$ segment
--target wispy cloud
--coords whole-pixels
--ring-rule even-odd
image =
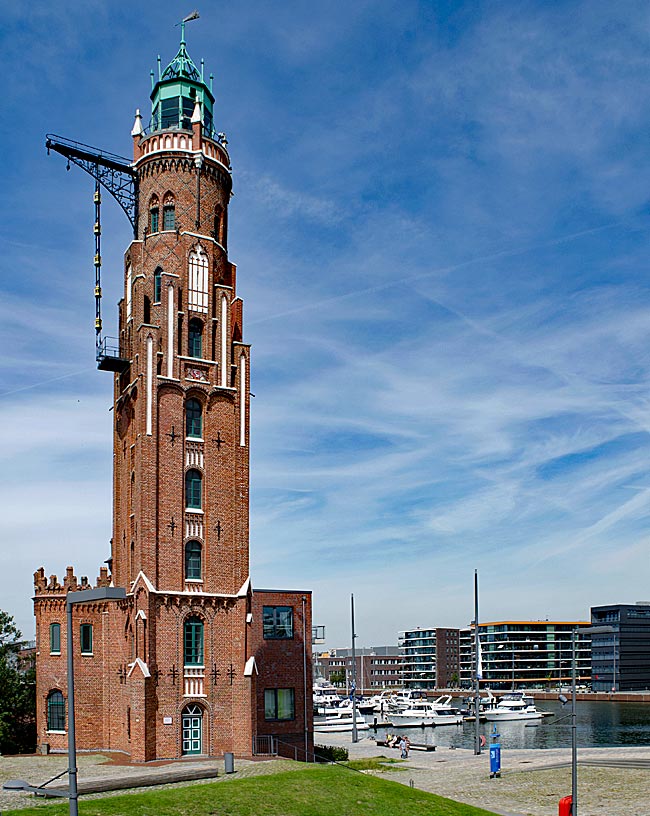
[[[230,211],[230,247],[245,305],[245,338],[253,344],[252,555],[254,585],[314,587],[316,621],[326,625],[331,646],[346,640],[349,592],[358,597],[358,628],[365,643],[394,641],[397,630],[416,625],[463,625],[471,616],[471,574],[480,568],[484,617],[587,617],[590,604],[641,598],[648,581],[650,314],[647,274],[647,39],[650,17],[641,1],[619,6],[594,0],[548,4],[334,4],[321,11],[292,3],[272,10],[255,1],[218,20],[206,12],[191,33],[189,51],[216,72],[217,121],[230,136],[236,188]],[[24,66],[5,106],[21,113],[21,128],[8,132],[4,167],[13,193],[2,201],[3,295],[0,304],[2,498],[13,509],[4,520],[0,595],[28,632],[31,572],[44,562],[48,573],[75,561],[78,574],[96,574],[110,539],[110,382],[93,373],[91,184],[44,154],[42,133],[53,129],[124,154],[135,106],[146,109],[149,70],[159,49],[166,60],[176,46],[178,8],[164,0],[154,16],[96,1],[71,20],[58,0],[45,11],[17,2],[9,14],[3,59]],[[103,215],[105,322],[112,326],[129,226],[109,200]],[[142,41],[160,44],[143,54]]]

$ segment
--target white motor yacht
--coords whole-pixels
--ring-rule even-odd
[[[339,732],[352,731],[353,727],[353,717],[351,711],[346,711],[342,709],[335,715],[329,716],[322,720],[314,720],[314,732]],[[357,730],[369,730],[370,727],[362,715],[357,714],[356,721],[356,726]]]
[[[415,702],[407,709],[391,711],[388,715],[389,723],[394,727],[415,727],[436,726],[460,724],[463,722],[463,716],[461,712],[451,708],[440,708],[433,704],[422,701]]]
[[[488,722],[542,719],[544,714],[536,709],[533,698],[525,696],[523,693],[513,693],[503,696],[495,707],[485,711],[483,715]]]

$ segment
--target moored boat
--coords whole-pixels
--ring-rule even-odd
[[[541,719],[545,714],[537,710],[532,697],[525,696],[523,693],[511,693],[502,697],[494,708],[486,710],[483,714],[486,721],[491,722]]]
[[[353,718],[352,713],[341,709],[337,714],[323,719],[314,721],[314,732],[339,732],[352,731],[353,727]],[[366,723],[365,719],[361,714],[357,714],[356,721],[356,726],[357,730],[368,730],[370,726]]]
[[[407,709],[391,711],[388,716],[388,720],[393,727],[419,727],[461,724],[464,720],[461,712],[450,707],[439,708],[435,704],[423,702],[415,702]]]

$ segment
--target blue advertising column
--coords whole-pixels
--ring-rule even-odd
[[[493,730],[490,736],[493,741],[490,747],[489,753],[490,759],[490,778],[500,778],[501,762],[501,746],[498,740],[500,736],[497,732],[497,727],[495,723]]]

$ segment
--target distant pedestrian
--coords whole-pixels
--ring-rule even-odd
[[[410,750],[410,740],[407,735],[404,737],[405,745],[405,754],[406,754],[405,758],[408,758]]]
[[[406,741],[404,737],[402,737],[400,741],[399,745],[401,752],[401,758],[406,760],[407,756],[407,746]]]

